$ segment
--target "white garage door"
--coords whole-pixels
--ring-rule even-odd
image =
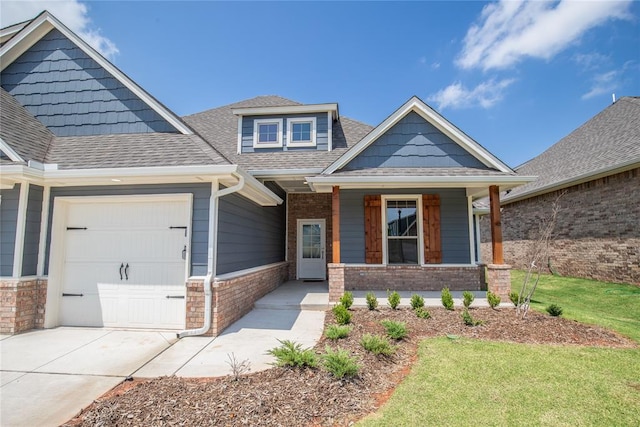
[[[60,324],[70,326],[96,326],[136,328],[180,329],[185,326],[185,279],[188,238],[189,206],[188,201],[98,201],[94,200],[90,203],[71,203],[67,210],[65,237],[65,252],[60,313]]]

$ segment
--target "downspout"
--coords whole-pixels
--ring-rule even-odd
[[[210,329],[211,323],[211,311],[212,293],[211,286],[217,271],[217,252],[218,230],[218,199],[224,196],[241,190],[245,184],[245,178],[241,175],[236,175],[238,178],[238,182],[235,186],[228,187],[222,190],[218,190],[218,184],[217,180],[212,183],[209,212],[209,242],[207,266],[208,266],[208,272],[203,283],[203,287],[205,298],[205,309],[203,326],[199,328],[182,331],[177,334],[178,339],[188,336],[196,336],[204,334]]]

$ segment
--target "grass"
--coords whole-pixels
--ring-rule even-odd
[[[599,325],[616,331],[640,343],[640,287],[626,284],[616,284],[585,279],[543,275],[532,298],[531,307],[537,311],[544,312],[546,307],[551,304],[557,304],[563,308],[563,317],[585,323]],[[525,275],[524,271],[513,270],[512,275],[512,291],[520,292]]]
[[[640,415],[640,350],[563,346],[530,345],[462,339],[435,338],[420,343],[418,359],[410,375],[403,381],[383,408],[357,424],[362,427],[383,426],[443,425],[452,426],[482,425],[499,426],[592,426],[637,426]],[[542,312],[552,303],[563,307],[563,317],[611,329],[640,342],[640,288],[630,285],[599,282],[585,279],[543,276],[533,297],[532,308]],[[523,271],[512,271],[512,289],[519,292],[524,276]]]
[[[464,339],[455,340],[437,338],[423,341],[419,348],[419,362],[383,408],[360,422],[358,426],[463,426],[472,425],[485,426],[532,426],[637,425],[640,414],[640,352],[636,349],[630,350],[514,344]]]

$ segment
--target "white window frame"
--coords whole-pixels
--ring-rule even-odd
[[[303,118],[291,118],[287,119],[287,146],[292,147],[316,147],[316,117],[305,117]],[[304,141],[296,142],[292,140],[293,132],[293,124],[297,123],[311,123],[311,141]]]
[[[256,148],[275,148],[282,147],[283,144],[282,139],[283,119],[255,119],[254,122],[253,147]],[[278,128],[277,135],[278,135],[277,142],[268,142],[270,143],[259,142],[259,126],[265,124],[277,124]]]
[[[383,238],[383,262],[385,265],[389,265],[388,254],[388,243],[387,210],[387,201],[416,201],[416,211],[417,215],[416,219],[417,223],[417,250],[418,262],[414,265],[424,266],[424,237],[423,228],[422,195],[407,194],[405,195],[381,195],[382,209],[381,216],[382,220]],[[405,265],[403,264],[392,264],[395,265]],[[415,264],[406,264],[410,266]]]

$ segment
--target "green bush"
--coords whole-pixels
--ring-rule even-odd
[[[362,337],[360,342],[364,349],[374,354],[379,355],[389,356],[395,353],[395,347],[390,344],[387,338],[378,335],[366,334]]]
[[[469,291],[464,291],[462,295],[463,297],[463,304],[465,308],[469,308],[469,307],[472,303],[474,301],[475,297],[473,293]]]
[[[454,303],[453,298],[450,292],[449,288],[446,287],[442,289],[441,294],[441,301],[443,306],[448,310],[454,310]]]
[[[412,309],[416,310],[416,309],[424,307],[425,302],[423,297],[417,294],[412,294],[410,302]]]
[[[472,317],[467,308],[465,308],[461,315],[464,323],[468,326],[475,326],[482,325],[484,322],[480,320],[476,320]]]
[[[339,301],[341,305],[342,305],[347,309],[349,309],[352,305],[354,301],[353,293],[349,291],[346,291],[341,297]]]
[[[378,306],[378,301],[376,296],[374,292],[369,291],[366,295],[366,302],[369,310],[375,310]]]
[[[518,292],[512,291],[509,296],[511,302],[517,307],[519,303],[519,296]]]
[[[386,329],[387,334],[390,338],[398,340],[405,338],[407,335],[407,330],[405,322],[399,322],[388,320],[381,321],[382,326]]]
[[[491,308],[495,309],[501,302],[501,297],[496,294],[490,291],[488,291],[486,295],[487,297],[488,302]]]
[[[322,358],[323,358],[324,367],[335,377],[341,379],[345,377],[352,377],[358,374],[359,367],[356,360],[352,358],[347,350],[340,349],[334,350],[327,346],[325,349],[325,353]]]
[[[547,307],[546,306],[546,311],[552,316],[557,317],[562,315],[563,311],[563,310],[559,305],[555,304],[552,304]]]
[[[278,340],[281,344],[281,346],[269,350],[267,353],[276,358],[275,366],[306,367],[304,366],[313,367],[317,367],[317,361],[315,353],[310,349],[303,349],[301,344],[288,340],[283,340],[285,341]]]
[[[340,325],[345,325],[349,324],[351,319],[351,315],[347,309],[342,304],[338,304],[333,307],[332,311],[335,317],[336,322]]]
[[[398,292],[396,291],[391,292],[387,290],[388,303],[391,308],[395,310],[398,306],[400,304],[400,300],[401,298]]]
[[[349,325],[331,325],[327,327],[325,332],[325,336],[329,339],[335,340],[345,338],[348,336],[352,329]]]
[[[414,312],[418,318],[425,319],[429,319],[431,316],[429,311],[428,311],[423,307],[419,307],[415,309]]]

